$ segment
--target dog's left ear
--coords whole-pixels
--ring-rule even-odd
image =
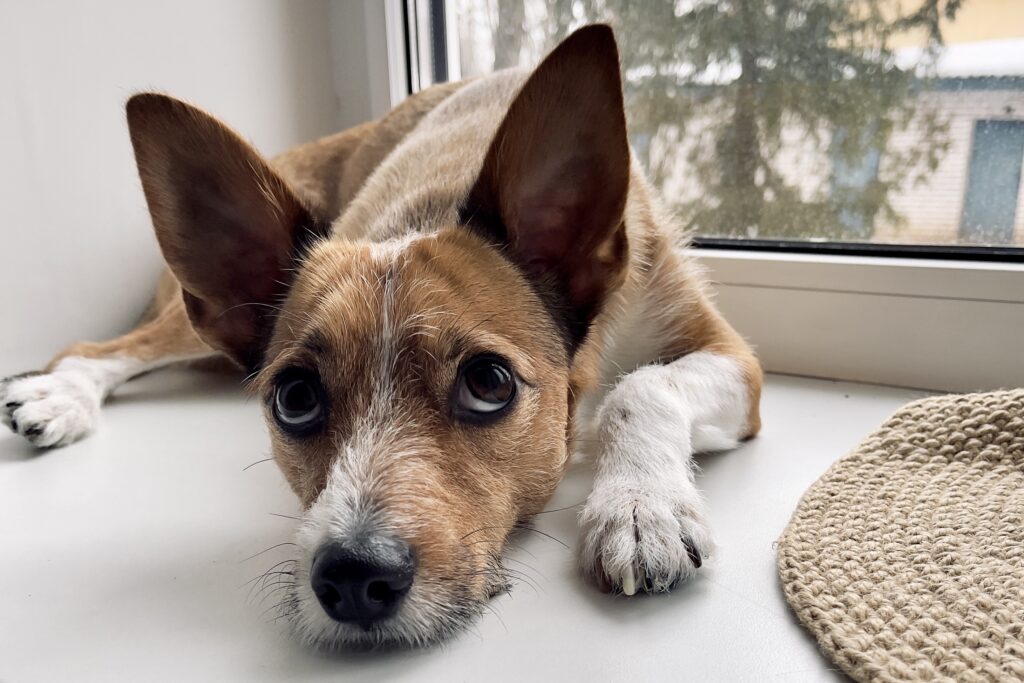
[[[132,97],[127,104],[127,116],[137,164],[153,223],[164,258],[181,284],[190,320],[202,339],[252,371],[259,366],[273,315],[269,315],[287,292],[295,256],[305,236],[319,234],[323,229],[287,184],[256,151],[229,128],[201,110],[167,96],[146,93]]]
[[[470,193],[463,216],[472,226],[480,228],[508,248],[512,259],[542,288],[553,286],[573,344],[579,344],[608,293],[617,288],[625,278],[628,250],[623,217],[629,185],[630,163],[617,45],[608,25],[592,25],[578,30],[558,45],[530,76],[511,105],[487,153],[480,176]]]

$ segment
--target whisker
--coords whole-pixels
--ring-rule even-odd
[[[259,598],[258,604],[263,605],[272,597],[291,586],[293,582],[286,580],[278,580],[267,584],[261,588],[257,594]]]
[[[586,501],[585,500],[574,504],[559,508],[544,510],[537,513],[537,515],[550,513],[563,511],[578,507],[584,505]]]
[[[468,548],[475,545],[482,543],[491,543],[495,542],[494,539],[484,538],[486,539],[480,539],[466,543],[460,544],[464,547]]]
[[[282,542],[277,544],[263,550],[241,560],[241,562],[247,561],[272,550],[284,546],[292,546],[297,545],[293,542]]]
[[[254,594],[263,591],[270,580],[275,575],[279,576],[282,574],[290,574],[294,577],[294,573],[285,571],[281,572],[273,572],[269,570],[268,571],[256,578],[247,592],[246,601],[251,600]]]
[[[268,613],[275,609],[279,609],[290,603],[296,603],[296,598],[292,597],[288,597],[280,602],[267,608],[263,610],[259,616],[261,618],[265,617]]]
[[[524,575],[520,574],[515,574],[509,573],[508,576],[528,585],[535,594],[536,597],[540,597],[540,593],[542,590],[536,582],[536,581],[528,578]],[[512,570],[506,570],[510,572]]]
[[[275,458],[271,457],[267,457],[269,458],[262,459],[254,462],[246,466],[242,470],[243,472],[249,469],[254,466],[266,462],[271,461]]]
[[[247,594],[247,600],[251,598],[255,591],[262,589],[262,586],[273,577],[283,574],[292,574],[294,577],[294,573],[287,570],[281,570],[280,572],[274,571],[275,567],[285,563],[278,563],[278,564],[243,584],[240,588],[250,585]]]
[[[485,603],[481,606],[495,616],[502,625],[507,635],[509,633],[509,629],[503,619],[495,608],[489,604]]]
[[[509,579],[513,579],[526,584],[533,590],[538,597],[541,590],[535,579],[519,571],[500,566],[492,566],[479,570],[459,573],[447,578],[452,580],[459,579],[466,579],[481,576],[498,578],[504,583],[510,583]]]
[[[252,583],[268,577],[272,571],[276,570],[279,567],[288,563],[296,563],[297,561],[293,559],[288,559],[277,563],[266,570],[254,578],[248,581],[238,588],[241,588]]]
[[[490,526],[482,527],[468,533],[459,539],[460,541],[465,539],[482,531],[498,529],[504,529],[505,527],[495,525],[497,526]]]
[[[535,572],[542,578],[546,580],[547,576],[542,572],[538,569],[529,564],[523,561],[516,558],[506,557],[503,560],[508,561],[516,562],[531,570]]]
[[[506,538],[504,541],[504,546],[527,554],[537,560],[537,556],[524,546]],[[497,542],[493,539],[487,538],[460,544],[468,549],[471,546],[482,543]],[[528,528],[522,529],[513,529],[513,531],[524,530],[532,530]]]
[[[567,544],[554,536],[550,534],[531,527],[524,526],[520,527],[514,527],[514,529],[518,531],[528,531],[536,533],[557,543],[567,550],[571,549]]]
[[[279,619],[290,619],[294,617],[299,611],[298,606],[296,608],[288,612],[284,612],[276,617],[274,617],[272,621],[276,623]]]
[[[266,572],[255,577],[247,581],[243,585],[236,587],[239,589],[265,578],[269,576],[276,575],[285,574],[294,576],[294,572],[282,570],[280,571]]]

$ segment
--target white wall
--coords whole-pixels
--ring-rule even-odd
[[[123,112],[124,100],[138,90],[156,89],[192,101],[225,120],[268,155],[289,146],[335,130],[340,119],[332,65],[331,26],[345,25],[345,0],[332,9],[326,0],[175,0],[169,3],[132,0],[0,0],[0,290],[4,296],[0,323],[0,376],[40,366],[62,346],[80,339],[103,339],[127,330],[145,307],[161,263],[134,165]]]

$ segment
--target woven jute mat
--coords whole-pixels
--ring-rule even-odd
[[[1024,389],[1001,392],[930,398],[907,404],[854,451],[831,467],[805,494],[778,544],[778,568],[786,600],[829,658],[854,679],[865,681],[961,681],[1024,680]]]

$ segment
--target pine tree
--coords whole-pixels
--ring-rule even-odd
[[[622,49],[626,94],[634,145],[656,183],[664,184],[683,161],[689,170],[687,194],[675,203],[685,221],[701,234],[749,237],[867,239],[877,220],[900,225],[890,199],[904,184],[923,181],[936,167],[949,146],[947,123],[925,94],[942,39],[939,19],[954,20],[963,0],[754,0],[558,0],[546,4],[547,48],[584,22],[607,21],[615,26]],[[780,166],[785,134],[810,138],[829,161],[828,168],[807,169],[821,181],[813,188],[800,187]],[[916,65],[898,64],[892,38],[916,30],[924,37],[925,47]],[[509,18],[520,22],[525,15],[520,0],[498,0],[505,42],[510,29]],[[895,131],[915,130],[915,144],[897,149],[890,144]]]

